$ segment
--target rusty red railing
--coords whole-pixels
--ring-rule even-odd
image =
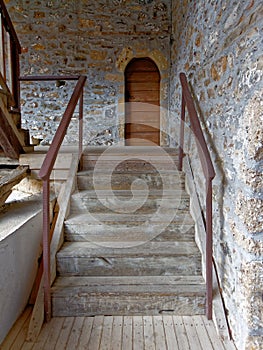
[[[77,105],[79,103],[79,160],[82,153],[83,135],[83,95],[84,87],[87,77],[85,76],[70,76],[66,75],[60,76],[32,76],[20,77],[20,69],[19,56],[22,50],[15,30],[3,0],[0,0],[0,84],[11,93],[12,99],[12,108],[20,111],[20,83],[23,81],[53,81],[78,80],[72,95],[64,113],[58,128],[55,134],[51,145],[47,153],[39,173],[39,177],[43,180],[43,266],[44,288],[44,301],[45,319],[48,321],[51,317],[51,298],[50,289],[51,285],[50,248],[50,214],[49,210],[50,196],[50,176],[60,148]]]
[[[0,14],[1,12],[0,21],[0,73],[2,78],[6,84],[12,94],[14,102],[11,108],[20,110],[20,87],[18,78],[20,74],[19,56],[22,50],[15,30],[3,0],[0,0]]]
[[[54,81],[77,80],[77,83],[72,94],[57,130],[39,172],[39,176],[43,182],[43,262],[44,292],[44,302],[45,320],[48,321],[51,319],[51,277],[50,254],[50,213],[49,209],[50,199],[50,177],[60,148],[77,105],[79,102],[79,144],[78,151],[80,159],[82,153],[83,137],[83,93],[84,87],[87,77],[85,76],[67,76],[30,76],[20,77],[18,81]]]
[[[87,77],[85,76],[80,76],[72,94],[55,135],[39,172],[39,176],[43,181],[43,266],[44,288],[44,302],[45,320],[49,321],[51,317],[51,294],[50,290],[51,286],[51,277],[50,254],[50,214],[49,210],[50,198],[50,177],[61,145],[65,136],[74,112],[79,101],[79,159],[82,153],[83,127],[83,93],[84,87]],[[23,77],[20,79],[24,81],[27,80],[33,81],[40,80],[65,80],[66,76],[53,77],[49,76],[45,77]],[[73,80],[77,77],[68,77],[68,80]]]
[[[212,309],[213,289],[212,285],[213,257],[213,244],[212,221],[212,181],[215,176],[215,172],[211,158],[196,110],[193,98],[190,92],[186,76],[184,73],[180,73],[180,80],[182,88],[181,118],[180,135],[179,158],[179,170],[182,170],[184,153],[185,115],[186,109],[187,107],[188,114],[190,121],[190,127],[195,137],[199,156],[206,182],[206,214],[205,218],[206,238],[206,315],[209,320],[212,319]]]

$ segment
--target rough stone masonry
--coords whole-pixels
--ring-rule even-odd
[[[213,186],[214,234],[214,255],[232,334],[239,350],[248,349],[262,349],[263,323],[263,208],[262,204],[263,104],[262,100],[263,84],[262,28],[263,16],[262,0],[195,0],[161,1],[153,0],[43,1],[10,0],[6,2],[23,47],[21,59],[22,74],[88,74],[85,103],[85,140],[87,144],[112,144],[123,140],[124,69],[132,57],[150,57],[156,62],[161,74],[161,105],[170,112],[162,116],[161,125],[170,137],[162,139],[162,144],[174,145],[177,141],[181,91],[178,78],[179,72],[184,71],[190,80],[192,89],[197,101],[198,111],[217,173]],[[72,89],[72,83],[56,82],[58,83],[22,84],[23,120],[24,127],[29,128],[33,136],[43,139],[43,143],[49,143],[60,120],[63,109]],[[189,143],[190,158],[201,205],[205,205],[204,186],[194,140]],[[68,143],[75,143],[77,128],[77,119],[71,124],[67,139]]]
[[[123,140],[124,136],[124,69],[132,57],[151,57],[157,65],[161,74],[161,104],[166,110],[168,105],[170,34],[170,0],[159,2],[148,0],[140,0],[128,1],[123,0],[109,1],[54,1],[7,1],[8,8],[14,22],[23,50],[21,57],[21,75],[67,75],[84,74],[88,76],[85,93],[85,138],[85,144],[103,144],[108,145]],[[49,83],[22,83],[23,126],[31,130],[32,137],[43,139],[42,143],[50,143],[60,120],[63,111],[72,91],[74,83],[66,82]],[[77,118],[70,125],[66,142],[75,144],[78,124]],[[167,122],[165,115],[162,122],[165,129]]]
[[[180,88],[178,82],[179,71],[185,71],[190,80],[197,102],[199,114],[217,173],[213,186],[214,228],[214,255],[224,299],[233,336],[239,349],[261,349],[263,345],[263,195],[262,187],[263,153],[263,102],[262,98],[263,88],[263,72],[262,39],[263,10],[262,1],[173,1],[173,20],[171,57],[172,69],[170,90],[172,117],[180,112]],[[193,139],[189,149],[192,167],[202,206],[205,204],[203,179]],[[173,117],[170,121],[170,134],[175,134],[178,127],[178,119]]]

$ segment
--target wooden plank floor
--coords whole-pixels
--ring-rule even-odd
[[[84,317],[61,317],[53,318],[49,324],[45,324],[35,343],[26,341],[26,334],[30,316],[30,312],[26,311],[14,326],[5,340],[0,347],[1,350],[38,350],[45,349],[50,350],[75,349],[79,350],[83,349],[92,350],[202,350],[235,350],[236,348],[231,341],[220,339],[216,332],[213,322],[208,320],[203,316],[175,316],[169,315],[161,316],[106,316]]]

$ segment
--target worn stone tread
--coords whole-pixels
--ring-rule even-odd
[[[101,244],[97,244],[90,242],[65,242],[62,248],[57,254],[57,258],[76,257],[122,257],[140,257],[155,256],[159,257],[163,256],[167,257],[168,256],[174,257],[187,255],[188,256],[200,255],[200,252],[195,243],[196,242],[147,242],[143,244],[139,241],[137,245],[135,241],[132,247],[126,247],[126,242],[123,242],[123,249],[121,242],[118,242],[118,248],[103,246],[103,241]]]
[[[104,190],[102,189],[109,190],[109,189],[116,190],[128,190],[132,188],[135,190],[142,190],[147,191],[153,189],[160,189],[169,190],[180,189],[180,188],[184,189],[184,183],[185,181],[183,173],[176,171],[165,171],[156,173],[114,173],[111,177],[111,172],[106,170],[105,168],[105,172],[100,169],[97,173],[92,170],[86,170],[78,173],[77,181],[78,189],[81,190]]]
[[[170,155],[178,155],[179,151],[178,152],[178,148],[152,146],[154,147],[148,146],[109,146],[111,147],[103,146],[89,146],[84,148],[83,152],[83,156],[99,155],[106,151],[110,151],[109,154],[112,155],[116,155],[114,154],[121,155],[147,155],[152,154],[156,156],[159,154],[163,155],[163,151],[164,151]]]
[[[169,196],[161,192],[157,195],[145,195],[140,191],[133,192],[120,190],[118,191],[106,191],[109,193],[104,193],[104,191],[84,191],[73,193],[71,200],[71,214],[78,213],[83,213],[87,211],[92,212],[102,212],[118,210],[122,210],[125,212],[130,208],[132,212],[133,208],[134,208],[141,213],[153,212],[161,207],[166,209],[181,210],[189,211],[190,200],[185,191],[177,190],[175,194],[169,192]]]
[[[190,241],[194,242],[195,238],[195,234],[194,227],[185,227],[181,228],[179,225],[176,229],[174,226],[172,230],[169,227],[164,230],[160,232],[157,227],[147,231],[142,229],[138,229],[133,227],[124,227],[115,225],[114,227],[99,225],[100,226],[92,225],[89,230],[85,231],[81,231],[79,226],[74,225],[65,226],[65,241],[78,241],[105,242],[116,242],[123,241],[131,243],[135,241],[139,241],[144,242],[152,240],[163,241]]]
[[[122,223],[126,225],[140,225],[143,223],[147,224],[147,227],[152,224],[164,223],[168,225],[171,222],[177,222],[183,224],[194,225],[194,222],[190,214],[187,212],[174,211],[173,209],[162,208],[162,209],[152,214],[142,214],[112,213],[114,214],[106,213],[91,213],[87,212],[73,215],[68,218],[65,222],[67,224],[83,225],[96,224],[120,224]]]
[[[78,276],[58,277],[52,289],[53,291],[58,290],[62,288],[68,287],[87,286],[108,286],[106,285],[119,286],[121,285],[126,286],[134,286],[147,285],[149,289],[153,285],[157,286],[161,286],[166,285],[171,287],[185,285],[195,285],[193,286],[199,285],[205,288],[205,282],[202,276],[189,276],[184,276],[84,276]]]
[[[141,277],[135,276],[124,277],[114,276],[107,277],[68,277],[58,278],[52,289],[53,316],[67,316],[72,315],[76,316],[93,315],[121,315],[125,314],[133,315],[145,314],[149,315],[170,314],[183,315],[204,314],[205,296],[205,285],[203,281],[200,277],[194,278],[190,278],[186,276],[178,278],[175,276],[145,276]]]
[[[205,296],[205,284],[201,276],[194,277],[184,276],[133,276],[85,277],[59,277],[52,288],[53,316],[67,316],[72,315],[76,316],[93,315],[136,315],[143,314],[152,315],[167,314],[185,315],[204,314]]]
[[[69,297],[72,295],[79,293],[87,293],[88,296],[93,293],[97,294],[101,293],[105,294],[108,293],[109,295],[114,293],[118,295],[122,293],[131,294],[145,294],[143,295],[152,294],[161,294],[162,296],[169,295],[187,295],[189,296],[194,295],[201,296],[205,294],[205,284],[201,282],[191,283],[181,283],[183,282],[170,284],[167,281],[162,284],[153,282],[156,276],[152,276],[152,283],[144,283],[143,280],[139,282],[138,280],[134,283],[131,276],[128,277],[125,282],[118,280],[114,283],[104,283],[103,279],[100,283],[93,283],[89,280],[85,281],[85,277],[82,277],[82,282],[70,280],[72,284],[67,285],[65,281],[63,286],[55,284],[52,290],[52,294],[57,296],[64,296]],[[111,276],[113,282],[115,277],[116,276]],[[132,281],[129,284],[129,278]],[[141,276],[144,278],[147,276]],[[68,277],[63,277],[66,279]],[[88,279],[91,277],[87,277]],[[98,279],[99,282],[99,276]]]
[[[80,191],[77,191],[72,195],[73,199],[75,197],[86,198],[90,198],[90,199],[99,197],[101,198],[105,198],[115,196],[126,197],[130,197],[132,194],[137,197],[144,197],[145,194],[140,190],[135,190],[132,192],[129,190],[84,190]],[[185,198],[190,199],[189,195],[185,190],[181,189],[167,190],[169,191],[154,189],[150,189],[152,190],[148,193],[148,197],[151,199],[156,199],[164,197],[168,199],[170,198],[174,199],[175,198]]]

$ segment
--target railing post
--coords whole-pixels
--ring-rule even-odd
[[[5,53],[5,29],[3,24],[2,13],[0,17],[1,18],[0,31],[0,39],[1,43],[0,54],[1,55],[0,60],[0,71],[5,81],[6,79],[6,65],[5,60],[6,62]]]
[[[10,45],[11,55],[11,80],[12,92],[15,102],[15,106],[12,106],[16,109],[20,110],[20,84],[19,79],[20,73],[19,54],[19,53],[15,44],[11,39]]]
[[[51,302],[50,281],[51,281],[50,274],[50,207],[49,209],[50,203],[50,186],[49,182],[50,182],[49,178],[44,180],[43,181],[43,263],[44,285],[44,308],[45,318],[46,322],[49,322],[51,318]]]
[[[181,109],[181,116],[180,133],[180,137],[179,154],[179,163],[178,167],[179,171],[182,171],[183,162],[184,150],[184,135],[185,117],[185,101],[183,93],[182,92]]]
[[[81,158],[83,150],[83,99],[84,89],[82,89],[79,101],[79,153],[80,169],[82,169],[82,165]]]
[[[212,250],[213,250],[212,227],[212,179],[206,179],[206,186],[207,187],[206,194],[206,292],[207,296],[206,303],[206,315],[209,321],[212,319],[212,310],[213,288],[212,274],[213,268],[213,255]]]

